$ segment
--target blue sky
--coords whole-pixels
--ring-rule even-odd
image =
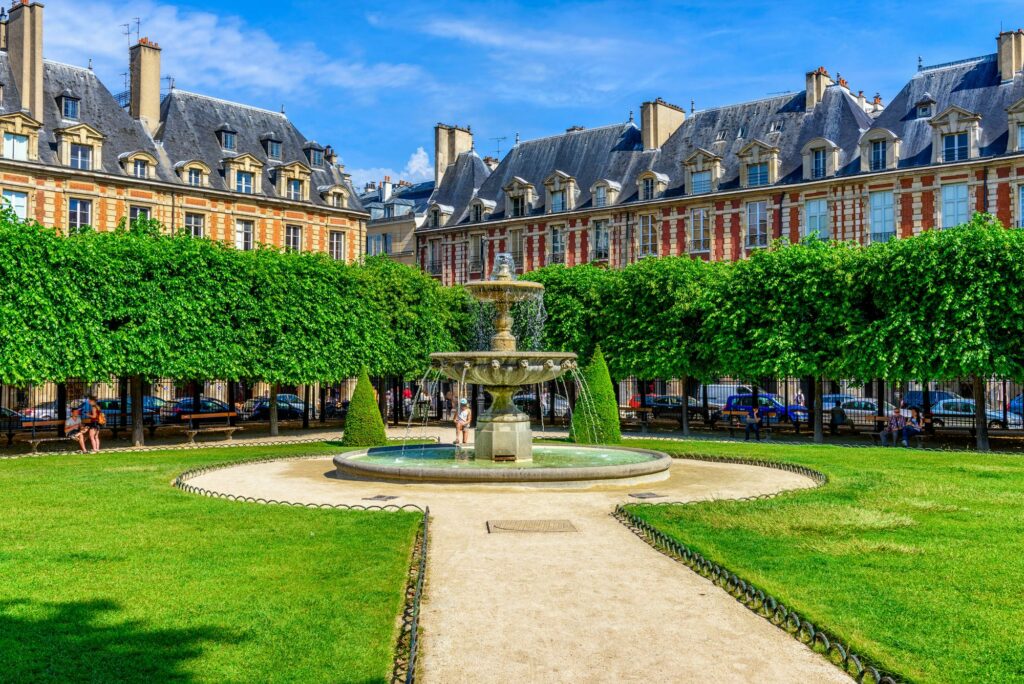
[[[174,76],[177,87],[276,110],[282,106],[306,136],[334,145],[357,185],[388,175],[419,181],[432,177],[432,126],[439,121],[472,126],[480,155],[507,151],[517,133],[526,139],[557,133],[573,125],[596,126],[626,120],[642,101],[659,97],[689,109],[691,98],[701,108],[759,98],[778,91],[803,90],[805,72],[822,65],[868,95],[880,92],[886,103],[915,72],[919,54],[929,65],[993,52],[998,29],[1024,26],[1024,5],[1018,1],[930,2],[654,2],[351,2],[315,2],[311,0],[51,0],[46,3],[45,57],[84,66],[91,57],[98,73],[112,91],[121,90],[129,45],[120,25],[141,19],[141,33],[162,44],[164,74]]]

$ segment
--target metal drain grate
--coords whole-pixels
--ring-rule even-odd
[[[553,520],[493,520],[487,521],[487,528],[489,533],[539,533],[562,532],[576,532],[576,529],[569,520],[551,519]]]
[[[384,495],[382,494],[371,497],[364,497],[363,500],[366,501],[389,501],[398,498],[398,496],[390,495]]]
[[[664,498],[664,495],[657,494],[653,492],[641,492],[637,493],[631,493],[627,496],[638,499],[643,499]]]

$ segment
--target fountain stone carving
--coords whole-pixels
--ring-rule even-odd
[[[513,405],[512,398],[518,387],[549,381],[576,367],[576,354],[567,352],[533,352],[517,350],[517,341],[511,330],[513,321],[510,309],[515,303],[541,297],[544,289],[540,283],[515,280],[514,265],[510,254],[498,254],[495,261],[495,270],[490,280],[469,282],[465,286],[478,301],[492,302],[497,310],[495,321],[495,332],[488,351],[439,353],[431,354],[431,364],[453,380],[485,386],[492,397],[491,407],[477,418],[474,441],[476,458],[500,461],[532,461],[532,434],[529,417]]]

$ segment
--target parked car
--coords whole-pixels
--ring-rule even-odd
[[[121,413],[121,403],[119,399],[100,399],[97,403],[106,417],[108,426],[114,426],[119,424]],[[143,402],[143,424],[148,425],[157,425],[161,423],[161,417],[160,412],[151,406],[147,409],[145,400]],[[130,399],[126,403],[125,411],[126,415],[126,422],[130,422],[131,418],[131,404]]]
[[[924,410],[924,404],[923,391],[919,390],[912,390],[905,393],[903,397],[902,401],[906,408],[917,408],[922,411]],[[963,400],[964,398],[955,393],[943,390],[929,390],[929,402],[933,409],[940,402],[946,400]]]
[[[851,399],[840,403],[846,415],[848,423],[856,427],[874,428],[875,421],[878,416],[878,405],[876,399]],[[830,421],[829,410],[834,406],[834,402],[824,406],[824,420],[826,424]],[[895,407],[888,402],[884,402],[883,407],[884,416],[889,416]]]
[[[35,406],[24,409],[20,415],[27,421],[43,421],[56,420],[58,411],[57,401],[50,401],[40,403]],[[69,402],[67,409],[67,415],[70,415],[71,406]]]
[[[23,416],[16,411],[5,407],[0,407],[0,427],[4,430],[19,428],[22,424]]]
[[[514,405],[521,411],[530,415],[534,415],[534,407],[536,400],[536,394],[533,392],[519,392],[514,395],[512,400]],[[554,400],[554,405],[555,417],[560,418],[566,417],[571,413],[568,400],[565,396],[555,395]],[[549,402],[549,398],[542,408],[544,417],[550,417],[551,412]]]
[[[648,397],[648,405],[652,410],[652,417],[681,420],[681,408],[683,404],[683,397],[679,395],[656,395]],[[700,402],[692,396],[687,398],[688,411],[691,419],[698,419],[703,417],[703,408]],[[709,406],[709,411],[713,417],[719,412]]]
[[[299,420],[303,418],[304,409],[303,411],[304,404],[297,404],[290,402],[278,400],[277,411],[278,420]],[[261,421],[270,421],[270,403],[269,398],[263,397],[254,402],[252,409],[246,420]]]
[[[822,395],[822,406],[826,412],[830,409],[834,407],[836,400],[843,404],[846,402],[856,400],[858,397],[844,393],[831,393]]]
[[[346,417],[350,401],[347,400],[340,401],[328,401],[325,405],[323,410],[327,419],[329,420]]]
[[[228,405],[221,401],[216,399],[205,397],[201,397],[199,411],[196,411],[194,401],[190,396],[177,401],[168,407],[165,413],[165,419],[169,422],[180,423],[185,421],[181,416],[196,413],[213,413],[226,412],[231,410]]]
[[[1024,415],[1024,392],[1011,399],[1008,405],[1008,410],[1015,413]]]
[[[787,406],[781,403],[773,393],[758,393],[758,404],[762,413],[769,411],[775,411],[775,418],[763,416],[762,419],[766,422],[791,422],[795,420],[806,423],[809,419],[809,413],[806,407],[794,404]],[[750,411],[753,406],[753,394],[734,394],[727,398],[724,411]]]
[[[938,428],[946,427],[967,428],[972,430],[975,426],[975,401],[961,398],[953,399],[945,399],[934,404],[932,409],[933,425]],[[1004,423],[1002,410],[985,409],[985,413],[989,428],[1016,429],[1021,428],[1024,420],[1020,414],[1009,412]]]
[[[707,400],[709,409],[721,411],[727,403],[729,396],[737,394],[751,394],[753,390],[750,386],[742,385],[720,384],[712,384],[706,386],[707,390]],[[704,386],[699,386],[695,394],[696,400],[703,405]]]

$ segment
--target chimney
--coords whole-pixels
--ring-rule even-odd
[[[657,98],[653,101],[645,102],[641,104],[641,133],[643,145],[645,150],[659,149],[672,134],[681,126],[685,119],[685,113],[683,109]]]
[[[325,149],[324,154],[325,159],[328,164],[333,165],[337,163],[338,156],[336,152],[332,146],[328,144]]]
[[[496,157],[490,156],[485,156],[482,161],[489,170],[493,172],[497,168],[499,161]]]
[[[809,112],[814,110],[817,104],[822,101],[825,91],[828,86],[833,85],[833,82],[828,72],[823,66],[819,66],[817,70],[806,73],[806,99],[805,110]]]
[[[390,176],[384,176],[383,182],[381,184],[381,190],[380,195],[381,201],[386,201],[390,199],[392,194],[392,185]]]
[[[868,108],[866,97],[863,92],[863,90],[860,90],[856,98],[859,106],[865,112],[869,111]]]
[[[470,129],[457,126],[438,123],[435,127],[435,184],[439,185],[448,166],[454,164],[459,154],[473,150],[473,136]]]
[[[160,124],[160,91],[161,79],[160,46],[146,37],[142,37],[137,44],[130,48],[130,114],[145,125],[151,135],[155,134]]]
[[[36,120],[43,121],[43,5],[29,0],[18,0],[11,9],[7,26],[8,56],[16,85],[21,96],[22,109],[27,111]]]
[[[1001,32],[997,37],[997,50],[998,64],[1002,82],[1011,81],[1017,72],[1024,68],[1024,30],[1018,29],[1014,31]]]

